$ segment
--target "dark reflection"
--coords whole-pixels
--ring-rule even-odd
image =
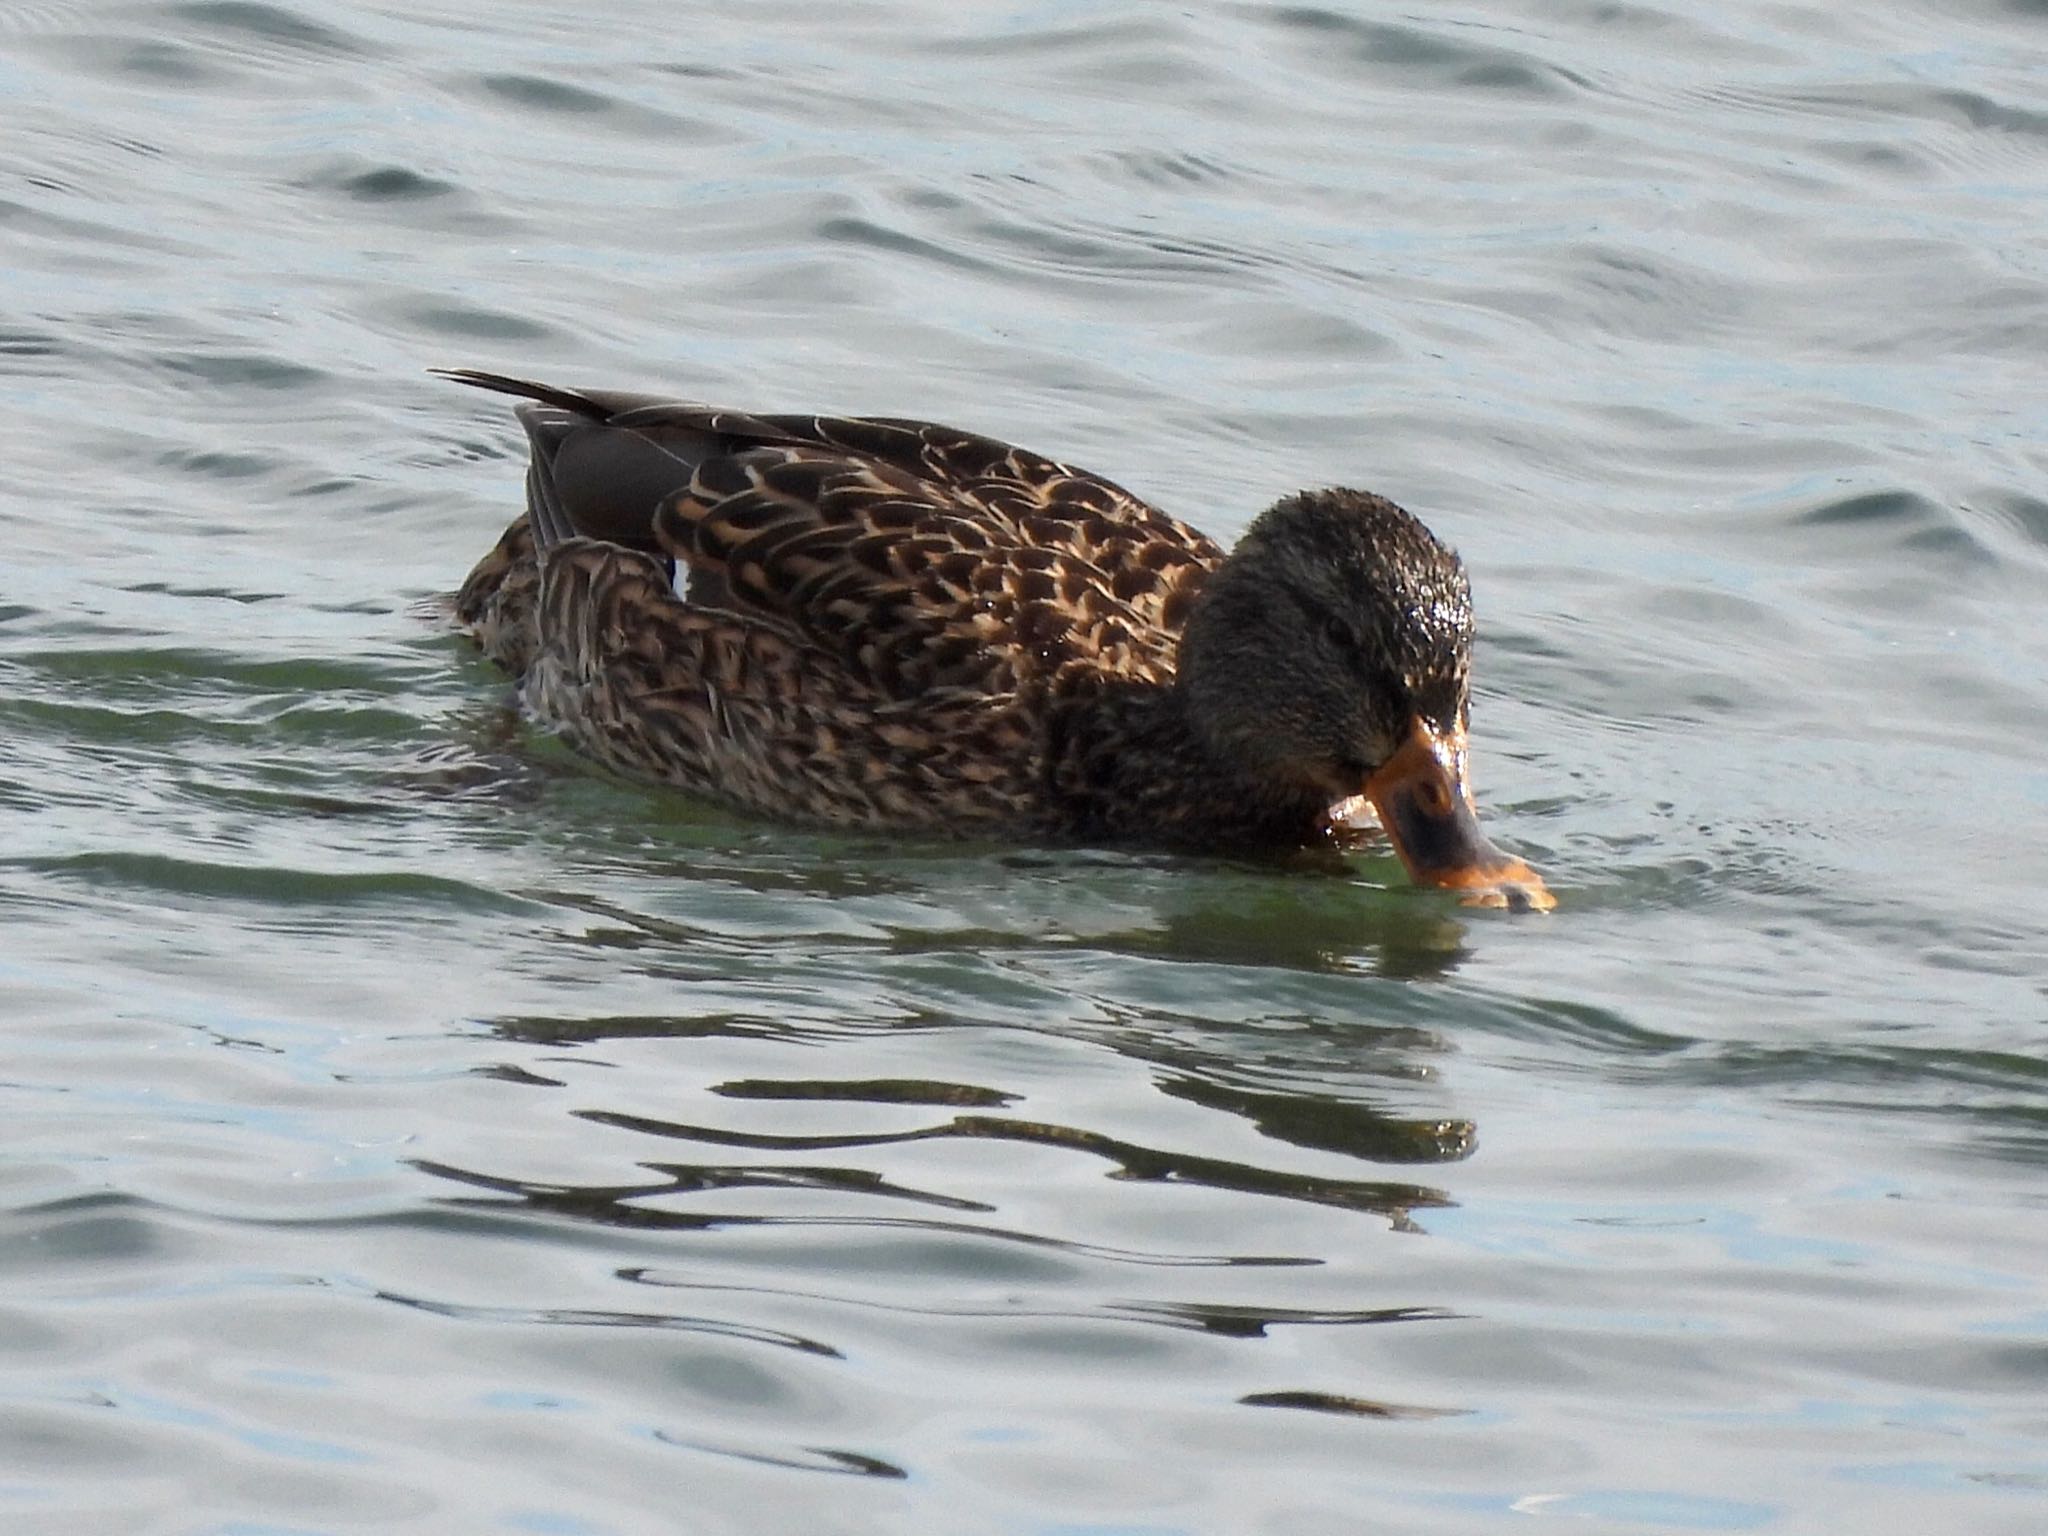
[[[933,1191],[900,1185],[818,1154],[951,1141],[1001,1142],[1057,1149],[1103,1160],[1114,1180],[1187,1185],[1378,1215],[1404,1231],[1415,1231],[1414,1213],[1455,1204],[1445,1188],[1408,1179],[1353,1178],[1144,1143],[1100,1129],[999,1112],[1025,1097],[997,1085],[923,1078],[746,1077],[716,1083],[707,1091],[721,1100],[790,1105],[763,1130],[728,1129],[698,1117],[652,1117],[593,1106],[571,1112],[593,1123],[694,1144],[805,1157],[801,1168],[725,1163],[658,1165],[668,1182],[595,1193],[608,1209],[597,1219],[630,1224],[647,1214],[617,1201],[751,1187],[868,1195],[964,1211],[988,1207]],[[1148,1011],[1063,1029],[1150,1067],[1159,1094],[1243,1121],[1273,1144],[1339,1156],[1387,1169],[1454,1163],[1472,1155],[1478,1129],[1463,1116],[1399,1113],[1430,1088],[1444,1043],[1429,1029],[1317,1017],[1278,1028],[1232,1029],[1210,1019]],[[516,1018],[496,1022],[501,1037],[566,1049],[614,1038],[711,1038],[828,1044],[843,1032],[826,1019],[796,1020],[718,1012],[695,1017],[628,1015],[584,1019]],[[933,1125],[838,1134],[833,1106],[863,1104],[956,1111]],[[557,1088],[543,1060],[495,1069],[506,1080]],[[986,1027],[978,1020],[918,1013],[906,1027],[928,1030]]]
[[[823,1047],[807,1075],[728,1075],[677,1112],[633,1113],[584,1097],[578,1119],[727,1155],[646,1164],[612,1187],[542,1186],[436,1167],[432,1171],[560,1217],[659,1233],[796,1225],[956,1234],[1083,1254],[1054,1238],[946,1217],[995,1217],[1000,1197],[936,1171],[958,1160],[885,1149],[989,1142],[1095,1159],[1105,1178],[1366,1214],[1413,1233],[1421,1213],[1454,1205],[1450,1192],[1411,1173],[1471,1156],[1478,1134],[1471,1120],[1438,1110],[1434,1064],[1449,1048],[1434,1027],[1436,991],[1392,980],[1444,977],[1461,964],[1480,925],[1512,918],[1459,912],[1446,895],[1367,883],[1377,861],[1355,855],[1288,866],[1102,852],[931,847],[664,821],[629,844],[594,833],[604,877],[582,891],[523,892],[575,917],[549,939],[578,974],[599,977],[620,966],[671,989],[676,1011],[577,1018],[513,1016],[492,1023],[502,1039],[567,1049],[615,1038],[714,1039]],[[1265,1145],[1247,1156],[1235,1131],[1139,1138],[1144,1103],[1078,1124],[1033,1113],[1013,1084],[978,1082],[945,1042],[954,1031],[1043,1031],[1142,1065],[1160,1095],[1254,1128]],[[929,1075],[836,1076],[837,1045],[886,1033],[930,1034]],[[717,932],[726,890],[772,898],[768,921],[787,909],[787,934]],[[1144,1321],[1254,1337],[1267,1315],[1158,1308]],[[870,1129],[852,1110],[864,1104],[896,1108],[890,1130]],[[1175,1256],[1112,1251],[1114,1263],[1183,1263]],[[758,1105],[732,1130],[711,1103]],[[517,1081],[546,1082],[548,1063],[525,1056]],[[752,1190],[770,1202],[746,1212],[730,1196]],[[760,1002],[734,995],[758,977]],[[636,895],[636,874],[661,882]],[[687,1004],[702,983],[705,1011]]]
[[[714,1145],[774,1150],[814,1151],[883,1146],[946,1138],[993,1140],[1062,1148],[1102,1158],[1116,1165],[1112,1177],[1153,1182],[1189,1183],[1216,1190],[1267,1195],[1383,1216],[1402,1228],[1409,1225],[1409,1212],[1417,1208],[1443,1208],[1453,1203],[1445,1192],[1428,1186],[1384,1181],[1351,1181],[1284,1172],[1202,1155],[1147,1148],[1096,1132],[1018,1118],[961,1115],[943,1125],[900,1132],[835,1136],[791,1136],[733,1131],[590,1109],[576,1113],[593,1122],[654,1135]]]
[[[666,1430],[655,1430],[654,1438],[671,1445],[759,1464],[792,1469],[890,1479],[906,1479],[909,1475],[905,1469],[879,1458],[856,1452],[817,1447],[801,1447],[802,1455],[741,1449],[683,1437]]]
[[[913,1105],[1002,1108],[1017,1102],[1019,1095],[969,1085],[906,1079],[860,1080],[777,1080],[745,1079],[715,1085],[710,1091],[723,1097],[759,1100],[833,1101]]]
[[[757,1016],[726,1012],[690,1016],[662,1015],[615,1015],[573,1019],[544,1016],[512,1016],[492,1021],[490,1028],[502,1038],[537,1045],[568,1047],[615,1039],[672,1038],[709,1038],[768,1039],[787,1038],[793,1031],[787,1026]]]
[[[1305,1093],[1255,1092],[1192,1076],[1175,1074],[1161,1077],[1156,1085],[1167,1095],[1241,1116],[1251,1121],[1263,1135],[1304,1148],[1337,1152],[1369,1160],[1394,1163],[1437,1163],[1461,1160],[1470,1154],[1477,1140],[1473,1122],[1461,1119],[1403,1119],[1387,1116],[1366,1105]]]
[[[1396,1404],[1351,1396],[1308,1390],[1292,1390],[1249,1394],[1237,1400],[1244,1405],[1285,1408],[1384,1420],[1425,1420],[1463,1415],[1474,1410]]]
[[[1317,1018],[1283,1034],[1246,1035],[1198,1017],[1152,1013],[1094,1037],[1111,1039],[1121,1055],[1157,1066],[1156,1086],[1166,1095],[1244,1119],[1277,1143],[1385,1164],[1439,1164],[1463,1160],[1476,1148],[1477,1127],[1464,1117],[1404,1117],[1377,1107],[1343,1085],[1378,1078],[1405,1085],[1432,1080],[1429,1059],[1445,1048],[1433,1031]],[[1400,1183],[1332,1181],[1291,1176],[1195,1155],[1154,1151],[1098,1134],[1020,1119],[964,1116],[945,1126],[898,1134],[896,1141],[975,1136],[1065,1146],[1116,1160],[1122,1178],[1195,1183],[1379,1212],[1401,1222],[1408,1210],[1452,1203],[1441,1190]],[[830,1027],[716,1011],[698,1016],[620,1015],[572,1020],[518,1017],[495,1020],[494,1031],[506,1039],[564,1047],[617,1038],[830,1038]],[[986,1085],[918,1079],[815,1079],[734,1079],[709,1090],[723,1098],[800,1103],[869,1103],[1003,1109],[1022,1096]],[[727,1145],[772,1147],[818,1143],[750,1141],[743,1136],[615,1117],[594,1109],[587,1118]],[[525,1066],[502,1064],[485,1070],[506,1080],[560,1087],[559,1083]],[[917,1028],[977,1022],[914,1012]],[[1241,1081],[1249,1073],[1271,1074],[1287,1087],[1249,1087]],[[832,1145],[869,1144],[860,1138]]]
[[[885,1217],[772,1216],[746,1213],[702,1213],[652,1209],[631,1202],[671,1191],[670,1182],[610,1187],[581,1187],[516,1180],[417,1159],[411,1164],[422,1172],[519,1201],[534,1210],[618,1228],[668,1232],[705,1231],[736,1228],[837,1227],[903,1230],[986,1239],[1083,1258],[1144,1267],[1177,1268],[1272,1268],[1316,1265],[1317,1259],[1279,1255],[1164,1254],[1072,1241],[1014,1229],[929,1218]],[[454,1199],[449,1205],[496,1206],[498,1201]],[[933,1203],[987,1209],[972,1202],[950,1202],[944,1197],[932,1197]]]
[[[548,1077],[512,1063],[496,1063],[473,1069],[475,1075],[502,1081],[530,1086],[553,1087],[566,1086],[562,1080]]]
[[[785,1165],[739,1165],[733,1166],[650,1164],[641,1165],[666,1177],[655,1182],[598,1188],[558,1187],[502,1179],[419,1160],[413,1165],[438,1176],[518,1195],[553,1209],[583,1214],[616,1225],[631,1224],[614,1218],[621,1209],[640,1219],[671,1214],[625,1204],[636,1200],[746,1188],[809,1190],[890,1198],[977,1214],[994,1209],[986,1203],[903,1187],[869,1170],[834,1167],[796,1167]]]
[[[1451,1320],[1461,1315],[1438,1307],[1414,1306],[1356,1310],[1315,1310],[1256,1308],[1238,1305],[1167,1303],[1125,1303],[1120,1309],[1126,1316],[1149,1316],[1182,1324],[1217,1336],[1259,1339],[1275,1326],[1333,1326]]]
[[[676,1331],[725,1337],[836,1359],[845,1357],[837,1348],[806,1336],[711,1318],[592,1309],[492,1307],[441,1302],[380,1289],[372,1293],[378,1299],[434,1315],[463,1321]]]
[[[740,1166],[721,1167],[662,1164],[646,1164],[651,1170],[671,1175],[671,1184],[650,1193],[697,1193],[720,1189],[751,1188],[807,1189],[834,1193],[879,1196],[966,1212],[990,1212],[994,1207],[979,1201],[908,1188],[894,1183],[869,1170],[836,1167]]]
[[[1190,1302],[1104,1301],[1079,1309],[1019,1307],[1010,1297],[998,1304],[942,1304],[925,1297],[899,1303],[873,1297],[832,1297],[838,1304],[920,1317],[990,1318],[1002,1321],[1108,1319],[1147,1324],[1235,1339],[1264,1339],[1273,1328],[1302,1326],[1352,1326],[1456,1320],[1463,1315],[1433,1306],[1315,1310]],[[744,1290],[751,1294],[820,1297],[813,1291],[771,1286],[742,1287],[701,1281],[648,1268],[620,1270],[620,1279],[660,1289],[729,1292]]]

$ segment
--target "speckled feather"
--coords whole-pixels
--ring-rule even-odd
[[[819,442],[763,445],[704,461],[685,488],[660,507],[653,527],[662,546],[693,569],[721,573],[737,606],[785,619],[890,698],[910,698],[935,688],[962,687],[999,695],[1051,679],[1068,665],[1166,683],[1174,676],[1174,639],[1202,580],[1224,555],[1216,545],[1105,480],[992,441],[920,423],[811,418],[804,423]]]

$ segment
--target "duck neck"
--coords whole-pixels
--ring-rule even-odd
[[[1060,834],[1087,841],[1158,843],[1223,851],[1280,851],[1325,844],[1332,836],[1324,799],[1245,773],[1216,752],[1197,722],[1184,686],[1114,680],[1057,701],[1049,713],[1051,727],[1045,766],[1048,793]]]

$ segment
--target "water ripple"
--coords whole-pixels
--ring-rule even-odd
[[[2034,0],[1866,8],[1580,0],[1538,7],[859,8],[629,9],[0,0],[0,224],[13,239],[0,371],[10,442],[0,461],[0,1114],[0,1269],[9,1516],[26,1530],[447,1528],[611,1536],[673,1527],[679,1486],[704,1531],[990,1529],[1352,1530],[1361,1519],[1478,1532],[1569,1514],[1628,1526],[2032,1530],[2040,1497],[2042,1034],[2048,548],[2043,53]],[[1224,538],[1297,485],[1356,482],[1410,503],[1465,554],[1480,612],[1472,743],[1482,817],[1565,898],[1544,923],[1466,912],[1374,850],[1332,868],[849,836],[772,826],[598,776],[507,707],[505,683],[447,632],[445,595],[517,506],[525,442],[509,415],[426,378],[434,362],[683,391],[748,407],[925,414],[1089,463]]]

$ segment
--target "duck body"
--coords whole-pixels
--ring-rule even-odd
[[[1347,836],[1337,808],[1372,798],[1412,871],[1439,884],[1403,847],[1402,805],[1380,805],[1368,781],[1400,755],[1444,778],[1424,807],[1450,830],[1446,860],[1485,870],[1491,884],[1540,881],[1479,838],[1462,777],[1471,609],[1463,566],[1414,519],[1384,499],[1352,491],[1302,493],[1257,519],[1234,554],[1104,478],[992,439],[933,424],[886,418],[755,416],[652,396],[572,390],[462,369],[446,376],[516,397],[531,446],[526,509],[462,585],[456,613],[487,655],[514,674],[527,713],[606,766],[782,819],[873,829],[1250,851],[1325,846]]]

